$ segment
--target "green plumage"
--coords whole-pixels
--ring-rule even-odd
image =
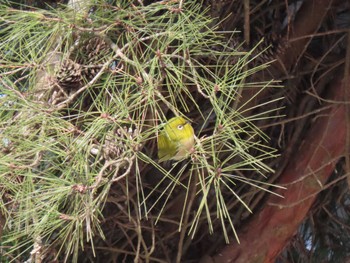
[[[194,144],[194,131],[190,123],[181,117],[174,117],[168,121],[165,125],[158,138],[158,154],[159,162],[163,162],[169,160],[179,160],[187,156]]]

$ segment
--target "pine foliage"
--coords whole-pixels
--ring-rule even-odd
[[[241,196],[242,188],[246,192],[266,191],[273,194],[273,186],[265,178],[274,171],[265,162],[276,156],[276,151],[268,146],[269,138],[254,125],[259,120],[274,118],[279,109],[256,111],[259,106],[250,107],[254,97],[267,87],[277,86],[272,82],[264,82],[254,79],[254,74],[267,67],[265,63],[255,68],[254,64],[260,53],[255,49],[243,52],[239,45],[231,45],[236,32],[218,32],[207,14],[193,1],[162,1],[148,5],[119,1],[115,4],[95,0],[87,14],[64,6],[53,10],[15,9],[6,4],[0,5],[0,86],[1,90],[0,107],[0,210],[6,221],[1,249],[3,258],[8,261],[12,259],[74,262],[92,259],[96,263],[114,254],[115,260],[166,261],[170,258],[181,259],[183,254],[194,255],[186,250],[203,235],[216,234],[223,238],[218,242],[229,242],[231,236],[239,240],[234,227],[239,220],[236,210],[251,212],[249,195]],[[195,147],[189,159],[163,165],[157,163],[157,136],[165,121],[175,115],[184,116],[192,122],[197,137]],[[254,91],[252,97],[242,103],[240,95],[243,90]],[[261,105],[273,104],[278,98]]]

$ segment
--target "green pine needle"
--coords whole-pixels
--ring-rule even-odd
[[[117,237],[129,244],[137,238],[137,246],[130,253],[141,258],[149,257],[155,248],[148,249],[142,234],[148,231],[146,220],[163,223],[175,200],[182,202],[177,218],[173,219],[179,231],[186,231],[193,239],[206,222],[209,234],[217,230],[217,221],[227,243],[232,235],[240,241],[234,225],[233,199],[248,211],[252,212],[246,199],[237,192],[238,185],[244,185],[273,194],[275,185],[263,180],[274,170],[265,163],[278,155],[276,151],[268,146],[269,137],[257,127],[256,122],[277,117],[279,109],[256,110],[272,105],[277,99],[256,105],[252,103],[256,96],[266,88],[278,86],[275,82],[256,82],[252,76],[269,65],[265,64],[255,67],[250,66],[259,56],[254,50],[242,51],[226,42],[235,36],[236,32],[218,32],[210,26],[212,22],[198,4],[188,0],[180,11],[176,1],[133,6],[120,3],[115,7],[96,0],[92,12],[84,15],[73,10],[61,8],[54,10],[16,10],[4,4],[0,5],[0,191],[0,211],[7,219],[1,248],[5,254],[23,261],[34,256],[35,247],[44,256],[53,248],[57,259],[77,262],[81,252],[87,247],[96,254],[96,240],[105,240],[107,235],[103,225],[112,206],[118,216],[115,220],[125,227]],[[157,164],[156,141],[163,123],[173,115],[182,115],[191,120],[197,136],[195,147],[187,160],[174,163]],[[93,55],[97,58],[94,64],[82,65],[79,72],[95,70],[92,77],[82,76],[77,86],[64,87],[56,77],[59,66],[68,58],[78,64],[80,56],[90,57],[78,50],[92,44],[84,41],[96,37],[106,44],[108,50]],[[258,92],[241,104],[241,94],[249,88]],[[244,177],[244,173],[258,175],[254,178]]]

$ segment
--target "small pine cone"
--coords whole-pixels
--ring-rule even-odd
[[[89,65],[104,62],[105,60],[106,55],[110,52],[110,49],[106,42],[103,39],[96,37],[93,38],[88,40],[86,45],[83,49],[87,55],[87,61],[85,61],[84,65]]]
[[[80,46],[75,54],[75,58],[78,63],[82,65],[82,74],[85,79],[90,80],[96,75],[101,68],[101,65],[105,63],[108,53],[111,51],[110,48],[105,41],[101,38],[97,37],[92,38],[84,41]]]
[[[66,88],[71,87],[75,87],[80,84],[80,83],[82,79],[82,72],[81,65],[80,65],[69,59],[65,59],[56,71],[55,75],[58,82],[61,87]]]
[[[124,154],[132,147],[132,143],[138,135],[138,131],[139,130],[135,129],[125,127],[122,129],[120,128],[113,132],[106,135],[105,142],[103,146],[103,155],[105,159],[116,159]],[[133,150],[137,151],[139,147],[139,145],[137,145]]]
[[[272,33],[265,36],[264,41],[261,45],[258,46],[257,51],[258,53],[263,52],[259,57],[260,60],[266,62],[270,61],[274,59],[284,52],[285,48],[286,48],[286,44],[280,34]]]
[[[82,74],[85,80],[86,79],[88,81],[92,80],[99,71],[100,71],[101,67],[99,66],[83,66],[83,69]]]

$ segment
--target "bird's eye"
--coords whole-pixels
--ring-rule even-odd
[[[178,125],[177,128],[179,130],[181,130],[185,127],[182,125]]]

